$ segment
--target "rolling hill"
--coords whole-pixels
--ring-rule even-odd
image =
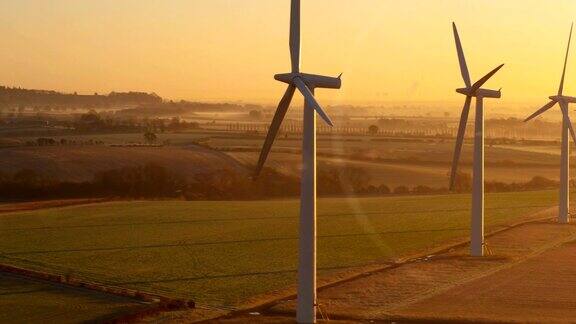
[[[157,163],[189,178],[201,173],[209,173],[221,170],[232,170],[239,173],[246,173],[245,167],[232,158],[222,153],[195,145],[190,145],[179,147],[115,147],[100,145],[71,146],[19,147],[1,149],[0,171],[9,174],[14,173],[22,169],[31,169],[45,176],[63,181],[76,182],[90,180],[96,172],[125,167],[141,165],[148,163]]]

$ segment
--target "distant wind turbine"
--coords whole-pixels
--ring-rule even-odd
[[[484,134],[483,136],[484,126],[483,98],[501,98],[501,91],[486,89],[481,88],[483,84],[489,80],[504,64],[498,66],[473,84],[471,82],[470,77],[461,43],[455,23],[452,23],[453,30],[461,73],[466,87],[462,88],[456,89],[457,92],[466,96],[459,125],[452,165],[450,177],[450,190],[454,190],[458,164],[462,148],[468,116],[472,98],[476,98],[475,130],[474,135],[474,149],[473,168],[472,191],[471,234],[471,256],[482,256],[484,252]]]
[[[563,116],[562,127],[561,157],[560,180],[559,209],[559,214],[558,219],[560,223],[569,223],[569,143],[568,132],[570,132],[573,140],[576,141],[576,137],[569,117],[568,108],[569,103],[573,103],[576,102],[576,97],[563,96],[563,90],[566,70],[572,32],[573,24],[572,24],[569,35],[568,43],[565,56],[565,60],[563,70],[557,95],[550,96],[551,101],[524,120],[525,122],[530,120],[541,114],[551,108],[557,103],[558,103]]]
[[[341,78],[302,73],[300,71],[300,0],[291,0],[290,31],[289,43],[291,60],[291,72],[274,75],[275,79],[288,85],[275,113],[262,149],[256,169],[255,176],[257,177],[261,171],[282,123],[296,89],[305,97],[303,120],[302,159],[301,198],[299,233],[298,297],[297,295],[297,323],[314,323],[316,319],[316,309],[317,305],[316,294],[316,116],[316,112],[329,125],[333,127],[333,123],[315,99],[313,91],[317,88],[324,88],[339,89],[341,85]]]

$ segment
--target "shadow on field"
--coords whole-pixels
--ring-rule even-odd
[[[32,289],[34,290],[29,290],[12,292],[0,293],[0,296],[10,296],[15,295],[30,294],[40,292],[50,292],[54,289]]]
[[[114,247],[92,248],[67,249],[49,250],[37,250],[13,252],[6,252],[0,254],[2,255],[21,255],[36,254],[55,253],[78,252],[114,251],[119,250],[127,250],[148,249],[159,248],[180,247],[205,246],[227,244],[249,243],[260,242],[269,242],[291,240],[298,240],[297,236],[292,236],[290,237],[262,238],[258,239],[234,240],[211,242],[197,242],[189,243],[167,244],[144,245],[134,246]],[[392,231],[388,231],[364,233],[336,234],[326,235],[318,235],[319,238],[334,238],[357,237],[377,235],[394,234],[423,233],[427,233],[451,231],[467,231],[469,228],[443,228],[439,229],[415,230]]]

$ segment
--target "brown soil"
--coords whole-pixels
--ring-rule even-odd
[[[435,187],[441,187],[446,186],[446,173],[449,168],[449,162],[443,163],[428,163],[416,160],[408,161],[403,160],[395,161],[378,161],[351,159],[345,156],[335,157],[318,155],[318,163],[323,163],[337,168],[349,166],[359,168],[367,172],[373,185],[379,185],[383,183],[391,187],[403,185],[409,186],[424,185]],[[499,181],[508,183],[515,182],[526,182],[538,175],[557,180],[558,176],[557,165],[532,165],[519,167],[515,165],[492,165],[487,167],[485,176],[487,181]],[[295,153],[273,152],[267,160],[267,166],[289,175],[299,175],[300,169],[300,155]],[[227,152],[227,154],[247,166],[256,164],[260,151],[256,150],[252,152]],[[471,173],[471,165],[462,165],[462,172]]]
[[[576,226],[555,224],[550,221],[523,225],[495,234],[488,239],[488,244],[495,255],[482,258],[466,257],[468,247],[461,248],[442,254],[418,260],[324,289],[319,291],[319,303],[331,318],[355,320],[465,320],[524,321],[534,318],[533,313],[542,314],[535,321],[546,322],[567,319],[566,314],[576,318],[576,301],[566,300],[576,286],[576,274],[571,275],[565,272],[576,267],[576,260],[567,256],[576,252],[576,244],[556,248],[564,243],[576,239]],[[266,313],[293,316],[295,303],[292,299],[271,307]],[[556,276],[561,279],[555,284],[548,284]],[[483,305],[470,305],[470,300],[476,300]],[[560,311],[572,308],[570,313]],[[467,294],[471,294],[466,300],[462,297]]]
[[[399,316],[412,318],[454,320],[464,319],[478,321],[500,321],[529,323],[576,322],[576,300],[573,295],[576,287],[576,244],[572,242],[550,250],[515,266],[453,288],[432,297],[398,309],[394,313]]]
[[[113,147],[101,145],[83,146],[73,146],[25,147],[1,148],[0,170],[5,173],[12,174],[22,169],[31,169],[47,177],[65,181],[79,182],[91,180],[96,172],[135,166],[150,163],[160,164],[173,171],[186,177],[191,178],[201,173],[210,173],[222,170],[226,170],[240,174],[246,174],[246,169],[235,160],[227,155],[220,152],[195,145],[182,146],[150,147]]]

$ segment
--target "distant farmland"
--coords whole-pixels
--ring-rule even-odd
[[[264,139],[264,134],[246,134],[199,130],[185,133],[161,133],[157,135],[160,142],[169,141],[170,145],[160,148],[143,147],[139,148],[96,146],[15,147],[1,149],[0,172],[12,172],[18,168],[27,167],[67,181],[89,180],[95,171],[146,163],[150,161],[159,163],[186,176],[225,169],[247,174],[247,169],[255,164]],[[346,165],[365,170],[371,177],[371,182],[376,185],[385,184],[392,187],[402,185],[412,186],[423,185],[434,187],[447,187],[448,173],[453,151],[453,140],[435,139],[391,139],[352,135],[318,135],[318,161],[338,167]],[[550,144],[539,146],[508,144],[506,145],[486,145],[486,179],[507,182],[526,182],[536,175],[552,179],[558,179],[559,169],[559,146]],[[300,156],[301,139],[294,134],[277,139],[267,165],[284,173],[298,175]],[[96,134],[53,136],[56,141],[62,139],[78,141],[102,141],[107,144],[119,144],[143,141],[142,133],[126,134]],[[461,170],[465,172],[471,172],[471,145],[467,141],[463,148]],[[17,137],[10,140],[24,142],[36,139],[34,137]],[[193,144],[199,141],[213,149],[207,149]]]
[[[298,200],[279,201],[227,202],[142,201],[106,203],[0,214],[0,263],[73,276],[178,297],[191,298],[202,304],[221,306],[238,305],[250,297],[295,284],[297,250]],[[328,198],[319,200],[319,268],[321,276],[377,262],[390,260],[459,239],[468,237],[469,195],[442,195],[438,196],[406,196],[382,198]],[[490,229],[515,221],[555,203],[556,191],[489,194],[486,199],[486,222]]]
[[[403,185],[408,186],[426,185],[433,187],[446,187],[454,148],[454,140],[436,140],[416,139],[401,141],[397,139],[388,141],[384,139],[350,135],[351,136],[319,136],[318,145],[318,162],[337,167],[348,166],[364,170],[370,176],[372,184],[377,185],[384,184],[390,187]],[[540,176],[557,180],[559,176],[559,147],[555,145],[537,146],[511,145],[486,145],[486,181],[515,182],[527,182],[535,176]],[[245,165],[250,166],[256,163],[263,138],[256,136],[248,136],[237,138],[222,137],[212,137],[208,143],[214,148],[222,150]],[[287,174],[299,175],[301,140],[293,136],[285,138],[281,137],[276,140],[275,145],[268,159],[267,165]],[[463,172],[471,173],[472,145],[466,141],[461,156],[461,168]]]
[[[4,173],[13,173],[23,169],[32,169],[45,176],[64,181],[82,181],[91,180],[96,172],[125,167],[141,165],[148,163],[155,163],[160,164],[186,177],[191,177],[200,173],[210,173],[222,170],[230,170],[240,173],[245,173],[245,168],[233,159],[222,153],[197,146],[165,147],[111,147],[103,145],[65,145],[61,146],[1,148],[0,170]]]
[[[398,186],[411,186],[424,185],[437,188],[448,186],[449,163],[423,163],[419,161],[388,162],[384,161],[358,160],[348,159],[344,157],[333,157],[319,156],[317,160],[320,166],[325,165],[337,168],[351,167],[363,170],[370,176],[370,183],[374,185],[384,184],[392,188]],[[535,176],[541,176],[551,179],[557,179],[559,175],[559,167],[543,166],[524,166],[520,168],[512,166],[485,166],[485,180],[490,181],[497,181],[509,183],[516,182],[527,182]],[[267,165],[283,173],[298,176],[300,171],[301,155],[294,153],[274,152],[268,158]],[[257,161],[260,152],[228,152],[229,155],[248,167],[254,165]],[[467,165],[460,167],[462,171],[471,174],[471,166]]]

